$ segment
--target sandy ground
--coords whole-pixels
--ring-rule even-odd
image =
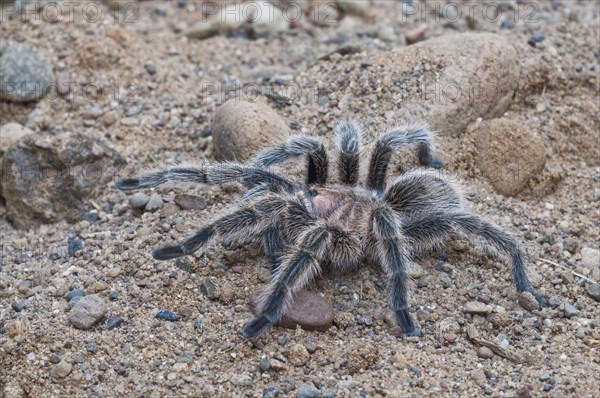
[[[598,130],[599,6],[593,1],[536,2],[536,24],[518,23],[509,28],[477,18],[448,23],[425,18],[427,39],[464,30],[497,32],[517,46],[522,67],[519,87],[523,89],[504,116],[535,129],[543,140],[547,160],[544,172],[517,198],[498,195],[474,165],[474,139],[469,132],[458,138],[440,134],[437,147],[449,170],[463,178],[473,211],[513,233],[526,250],[532,281],[552,302],[549,308],[529,312],[519,305],[506,262],[487,256],[463,240],[451,241],[443,251],[418,259],[422,268],[413,297],[415,316],[426,335],[420,339],[391,336],[383,271],[367,265],[351,275],[326,275],[312,286],[334,305],[337,322],[326,333],[275,328],[252,343],[240,337],[241,326],[250,318],[249,297],[257,286],[267,281],[268,269],[259,247],[231,250],[215,245],[183,261],[158,262],[149,255],[153,247],[182,238],[228,208],[241,192],[236,187],[165,187],[156,190],[166,203],[158,212],[141,214],[128,208],[128,196],[108,186],[88,202],[90,210],[97,207],[99,218],[96,222],[60,223],[29,229],[14,229],[0,206],[3,255],[0,276],[0,395],[7,397],[220,396],[292,396],[309,391],[308,382],[319,390],[316,396],[412,396],[594,397],[600,389],[600,308],[587,293],[590,279],[600,279],[600,265],[581,256],[600,247]],[[77,84],[68,96],[26,105],[1,103],[0,125],[13,120],[50,135],[69,130],[105,138],[136,169],[192,159],[214,159],[209,130],[214,112],[226,95],[204,95],[207,83],[220,88],[264,78],[313,83],[335,78],[334,62],[318,59],[351,40],[365,44],[368,56],[405,46],[404,34],[421,25],[420,16],[403,17],[400,2],[376,2],[367,21],[351,15],[334,26],[318,27],[311,33],[298,28],[267,38],[228,37],[221,35],[203,40],[184,39],[178,34],[201,17],[201,7],[179,8],[176,2],[145,2],[135,9],[135,23],[101,5],[105,15],[93,25],[79,14],[53,23],[31,16],[1,22],[2,40],[25,41],[47,53],[57,72],[68,72]],[[109,331],[104,320],[89,330],[79,330],[70,325],[68,301],[62,296],[75,287],[104,298],[108,317],[121,317],[124,323]],[[295,102],[276,111],[299,131],[326,136],[342,114],[319,105],[318,100]],[[385,116],[391,105],[368,98],[357,117],[366,123],[370,134],[396,123]],[[194,193],[207,199],[206,210],[181,211],[172,203],[176,193]],[[507,353],[489,358],[466,334],[469,327]],[[465,303],[477,300],[488,304],[491,312],[487,317],[464,313]],[[65,256],[69,233],[81,238],[84,248],[76,257]],[[176,323],[154,318],[159,310],[171,310],[181,317]],[[216,297],[209,299],[200,287],[207,277],[216,285]],[[144,105],[141,113],[127,118],[128,99]],[[85,83],[102,84],[103,92],[85,96]],[[542,31],[545,38],[536,48],[526,42]],[[93,105],[102,109],[102,117],[86,117]],[[13,301],[24,307],[15,312]],[[308,351],[308,360],[297,361]]]

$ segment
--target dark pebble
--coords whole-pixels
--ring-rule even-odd
[[[169,321],[173,322],[174,321],[178,321],[179,317],[173,312],[168,310],[161,310],[156,314],[155,318],[157,319]]]
[[[77,237],[73,235],[69,235],[68,238],[67,242],[68,246],[68,254],[70,257],[74,257],[78,251],[82,250],[83,248],[83,242]]]
[[[267,357],[261,359],[258,366],[261,371],[265,372],[269,370],[270,368],[270,363]]]
[[[551,391],[554,387],[552,384],[545,384],[543,388],[544,391],[547,392]]]
[[[201,134],[201,136],[205,138],[208,137],[212,136],[212,128],[209,126],[208,126],[204,128]]]
[[[117,299],[119,295],[117,291],[115,290],[111,290],[109,294],[109,299],[111,300],[115,300]]]
[[[106,324],[106,330],[110,331],[120,326],[124,321],[123,317],[117,316],[112,316],[107,319]]]
[[[444,252],[445,253],[440,253],[438,256],[438,258],[440,261],[447,262],[449,258],[449,256],[448,254]]]
[[[360,324],[368,326],[372,326],[373,324],[373,318],[370,316],[359,316],[357,321]]]
[[[92,223],[96,222],[99,218],[98,211],[96,210],[93,210],[86,212],[82,215],[81,219],[88,222]]]
[[[11,304],[12,309],[16,312],[18,312],[22,311],[23,307],[24,306],[20,303],[14,300],[13,300]]]
[[[425,280],[419,280],[417,283],[417,287],[419,288],[423,288],[428,287],[428,282]]]
[[[156,67],[154,65],[150,64],[147,64],[144,66],[148,74],[153,75],[157,74],[156,73]]]
[[[186,5],[186,0],[177,0],[177,4],[179,8],[184,8]]]
[[[124,366],[120,364],[116,364],[113,368],[113,369],[117,374],[121,376],[126,377],[128,376],[128,373]]]
[[[410,367],[411,371],[415,373],[418,377],[422,377],[422,371],[416,367],[412,366]]]
[[[280,336],[277,340],[277,344],[281,346],[284,346],[288,341],[288,337],[284,335],[285,336]]]
[[[280,392],[279,388],[275,386],[270,386],[266,388],[265,388],[263,392],[262,398],[274,398],[279,396],[279,392]]]
[[[185,257],[181,257],[177,259],[176,258],[175,265],[176,267],[188,273],[194,273],[194,271],[192,265],[189,260]]]
[[[76,296],[72,298],[71,298],[68,303],[69,308],[74,308],[77,303],[81,300],[83,296]]]
[[[53,353],[50,356],[50,362],[55,364],[60,362],[61,360],[61,359],[57,354]]]
[[[95,353],[98,351],[98,347],[96,343],[92,341],[88,341],[86,344],[86,350],[91,353]]]
[[[512,29],[514,25],[512,21],[507,19],[503,21],[502,21],[501,25],[501,29]]]
[[[215,290],[215,286],[211,279],[209,278],[205,278],[202,282],[200,288],[201,292],[208,298],[211,300],[213,300],[217,298]]]
[[[68,293],[66,297],[67,301],[70,301],[72,298],[77,297],[81,297],[85,295],[83,289],[73,289]]]
[[[195,330],[196,329],[200,329],[202,328],[202,324],[201,320],[195,320],[193,325],[194,325]]]

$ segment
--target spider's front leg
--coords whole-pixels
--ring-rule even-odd
[[[411,259],[407,249],[407,241],[402,232],[402,227],[398,216],[392,209],[384,204],[372,211],[370,222],[372,238],[374,242],[376,259],[383,269],[387,272],[390,286],[390,297],[389,304],[395,315],[397,323],[406,336],[423,336],[422,331],[415,324],[409,312],[408,302],[410,277],[408,273]]]

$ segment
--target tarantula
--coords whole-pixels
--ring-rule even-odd
[[[218,238],[230,243],[243,244],[253,238],[261,241],[272,268],[272,278],[262,297],[257,316],[243,327],[243,335],[248,338],[258,336],[280,319],[296,292],[305,286],[321,272],[321,266],[325,264],[339,271],[355,269],[366,259],[379,264],[387,274],[390,291],[389,303],[401,330],[408,336],[421,336],[422,332],[415,324],[409,312],[409,270],[413,256],[433,248],[455,233],[483,240],[511,257],[513,278],[518,292],[532,292],[543,306],[543,299],[535,293],[526,273],[522,252],[517,241],[497,226],[487,223],[466,210],[459,186],[433,169],[442,167],[442,162],[434,156],[431,144],[433,134],[426,126],[407,126],[394,128],[381,135],[374,145],[364,187],[359,185],[359,169],[362,135],[360,126],[354,122],[341,122],[335,126],[336,161],[338,183],[328,183],[329,163],[327,151],[319,140],[305,136],[293,136],[285,144],[264,150],[247,164],[227,162],[205,167],[184,165],[117,182],[115,187],[125,190],[154,187],[167,182],[217,184],[239,181],[247,190],[235,210],[197,231],[194,235],[179,243],[155,249],[152,254],[155,259],[166,260],[194,253],[210,240]],[[420,165],[428,167],[406,172],[386,185],[387,170],[393,151],[409,145],[416,145]],[[294,183],[266,168],[299,156],[307,157],[306,180],[304,184]]]

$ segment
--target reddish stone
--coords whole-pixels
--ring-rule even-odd
[[[331,327],[333,323],[334,312],[331,304],[317,293],[310,291],[302,290],[295,294],[294,300],[282,318],[276,325],[286,328],[295,329],[298,325],[305,330],[310,330],[325,331]],[[255,290],[251,298],[251,304],[253,312],[257,313],[258,298],[264,286],[261,286]]]

